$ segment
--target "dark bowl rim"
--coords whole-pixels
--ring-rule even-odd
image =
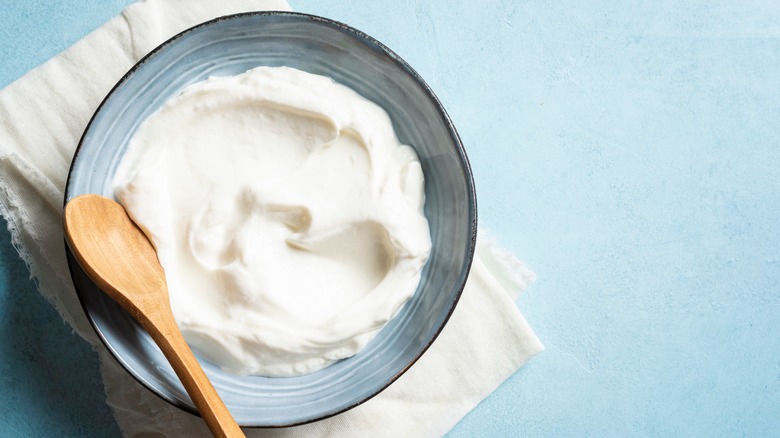
[[[74,167],[86,137],[96,117],[117,89],[129,79],[137,69],[153,56],[190,32],[222,22],[250,16],[275,17],[285,17],[312,21],[329,26],[352,36],[360,42],[378,49],[417,82],[435,105],[437,111],[444,121],[457,152],[464,170],[471,221],[471,234],[469,238],[464,271],[455,298],[442,323],[422,350],[402,369],[377,390],[361,400],[342,409],[313,418],[290,423],[269,425],[261,424],[241,424],[242,427],[259,428],[281,428],[302,425],[326,419],[350,410],[368,401],[383,391],[397,380],[425,354],[447,324],[459,302],[469,275],[475,253],[477,233],[477,204],[472,170],[464,147],[455,126],[438,98],[430,87],[414,69],[398,55],[382,43],[365,33],[342,22],[307,13],[288,11],[253,11],[221,16],[193,26],[171,37],[156,47],[131,67],[106,95],[91,117],[79,141],[70,164],[64,193],[63,210],[68,201]],[[102,343],[127,373],[159,398],[178,408],[195,415],[200,416],[196,408],[164,394],[134,372],[107,340],[88,310],[81,290],[77,287],[74,277],[76,268],[81,270],[65,240],[65,252],[71,278],[83,311]]]

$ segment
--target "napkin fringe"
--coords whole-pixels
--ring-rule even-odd
[[[526,264],[515,255],[498,244],[488,229],[479,229],[478,234],[477,245],[480,250],[482,261],[493,275],[496,280],[512,299],[515,300],[536,280],[536,275]]]
[[[14,153],[6,153],[0,156],[0,215],[7,221],[7,228],[11,236],[11,243],[30,272],[29,278],[33,280],[37,290],[52,290],[49,282],[44,274],[46,267],[39,266],[39,261],[47,265],[50,271],[54,272],[56,277],[65,284],[69,284],[70,279],[61,278],[52,267],[50,255],[45,249],[41,239],[34,230],[31,219],[24,212],[23,204],[20,200],[20,196],[10,187],[20,187],[37,192],[46,200],[52,194],[40,188],[51,185],[37,170],[25,165],[23,159]],[[60,299],[55,295],[40,293],[57,311],[64,321],[75,331],[76,323],[69,315]],[[32,253],[35,249],[39,250],[39,256]],[[10,183],[9,179],[13,179],[15,184]],[[55,209],[56,214],[60,216],[59,212]]]

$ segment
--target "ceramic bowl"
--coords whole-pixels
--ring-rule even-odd
[[[257,66],[288,66],[330,77],[382,106],[389,113],[400,141],[415,147],[425,175],[426,215],[430,223],[433,247],[415,295],[363,351],[313,374],[284,378],[231,375],[202,360],[206,372],[239,424],[246,426],[287,426],[319,420],[357,406],[386,388],[419,359],[442,329],[454,309],[464,287],[474,252],[476,225],[476,200],[468,161],[456,131],[437,98],[414,70],[387,47],[358,30],[337,22],[305,14],[282,12],[257,12],[224,17],[193,27],[165,42],[136,65],[117,84],[96,111],[81,140],[71,166],[64,201],[86,192],[112,196],[109,185],[130,138],[142,122],[182,88],[211,76],[236,75]],[[124,368],[151,391],[180,408],[195,413],[195,408],[159,349],[126,312],[99,291],[68,253],[72,277],[86,314],[105,345]]]

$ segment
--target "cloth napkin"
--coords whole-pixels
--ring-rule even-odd
[[[233,0],[224,2],[191,0],[148,0],[134,4],[70,48],[0,91],[0,213],[7,219],[13,243],[36,279],[41,293],[54,305],[68,324],[98,352],[109,405],[113,408],[118,425],[126,436],[210,436],[202,420],[162,401],[128,375],[102,346],[88,322],[77,299],[65,262],[61,218],[63,195],[69,165],[79,139],[90,118],[106,94],[133,64],[163,41],[186,28],[218,16],[254,10],[290,10],[285,0]],[[423,358],[389,388],[363,405],[329,419],[297,427],[269,430],[245,429],[248,436],[437,436],[445,434],[469,411],[543,347],[513,302],[535,277],[521,262],[480,235],[477,253],[464,294],[447,326]]]

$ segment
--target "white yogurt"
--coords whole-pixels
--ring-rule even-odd
[[[208,359],[231,373],[286,376],[313,372],[361,350],[415,292],[432,244],[424,212],[423,172],[413,148],[399,144],[388,116],[382,108],[330,79],[289,68],[260,68],[233,77],[213,78],[190,86],[143,123],[132,139],[112,184],[117,198],[152,240],[167,278],[173,313],[186,339]]]

